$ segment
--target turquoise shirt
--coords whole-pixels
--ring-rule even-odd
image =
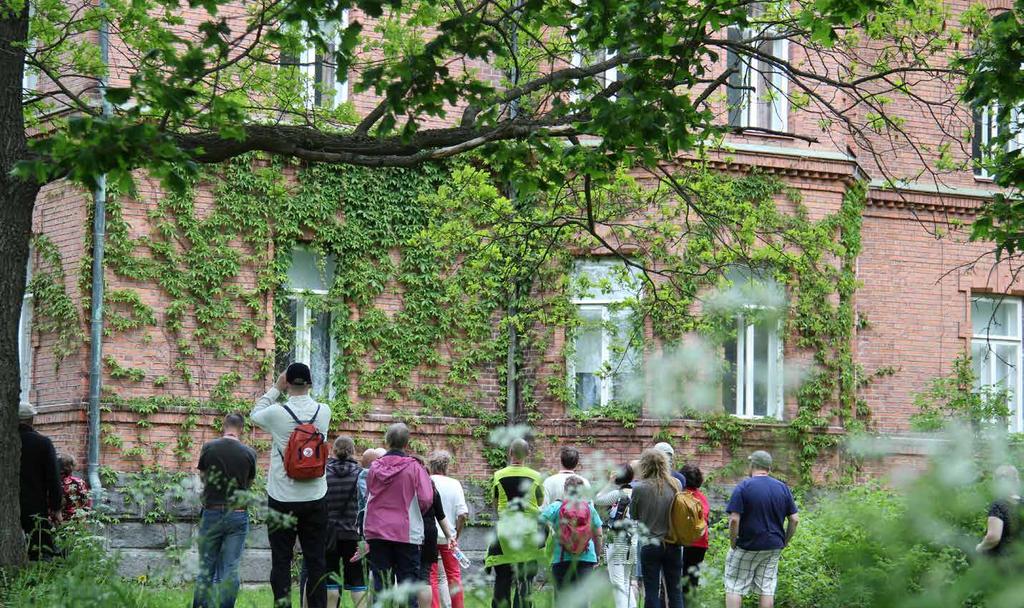
[[[572,561],[594,563],[598,561],[593,540],[589,541],[588,545],[585,551],[577,556],[564,552],[561,547],[558,532],[559,527],[560,511],[563,502],[559,500],[545,507],[541,512],[540,519],[553,529],[554,550],[552,558],[552,564]],[[592,526],[595,533],[600,530],[603,523],[592,502],[588,502]]]

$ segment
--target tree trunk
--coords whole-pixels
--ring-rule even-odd
[[[26,141],[22,102],[22,71],[24,46],[28,31],[28,2],[19,15],[6,11],[0,12],[0,57],[16,56],[18,61],[0,61],[0,478],[3,482],[0,486],[0,569],[16,568],[25,562],[25,552],[20,523],[19,488],[21,444],[17,429],[18,423],[17,411],[20,399],[20,374],[18,340],[20,313],[25,284],[33,208],[39,186],[12,177],[12,168],[26,153]]]

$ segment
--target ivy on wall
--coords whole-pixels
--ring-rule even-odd
[[[562,351],[569,352],[579,319],[569,297],[571,267],[575,253],[606,250],[609,243],[630,244],[629,259],[650,270],[642,296],[630,303],[638,326],[653,328],[654,346],[639,332],[634,338],[645,348],[670,344],[695,331],[719,343],[735,335],[735,313],[702,310],[704,295],[723,286],[724,271],[739,264],[759,268],[784,286],[788,300],[784,332],[795,349],[811,351],[818,367],[797,391],[798,415],[777,428],[797,449],[800,476],[807,482],[818,455],[836,440],[819,429],[868,414],[855,390],[867,377],[853,362],[855,261],[859,252],[864,186],[852,183],[837,212],[814,220],[795,192],[773,177],[756,173],[730,177],[703,163],[653,183],[643,183],[624,167],[599,178],[568,177],[560,185],[521,191],[515,200],[494,185],[494,172],[480,159],[459,166],[430,165],[414,170],[300,165],[250,156],[207,169],[186,194],[158,194],[144,226],[130,226],[118,195],[108,202],[107,267],[120,277],[157,286],[169,304],[156,311],[133,289],[117,289],[107,294],[109,332],[162,330],[172,337],[176,357],[171,375],[151,375],[106,359],[112,377],[157,388],[195,384],[206,357],[236,362],[236,369],[204,381],[201,391],[209,399],[105,396],[109,405],[137,412],[141,421],[158,409],[178,408],[187,414],[175,452],[187,458],[198,413],[205,406],[224,411],[246,406],[233,395],[245,372],[262,381],[271,376],[276,358],[289,350],[294,329],[280,312],[287,310],[287,272],[294,246],[301,244],[334,259],[337,269],[326,295],[301,294],[311,310],[329,312],[336,349],[332,367],[332,409],[337,421],[366,414],[370,398],[418,404],[418,414],[472,419],[474,437],[481,440],[506,418],[501,404],[510,327],[519,333],[520,397],[530,423],[539,420],[538,403],[553,398],[567,405],[570,416],[582,422],[597,416],[633,427],[642,415],[634,403],[617,403],[585,412],[577,408],[563,367],[547,375],[535,366],[565,329]],[[682,396],[677,412],[702,420],[709,448],[737,448],[749,423],[687,401]],[[266,353],[258,345],[272,325],[277,353]],[[499,465],[502,450],[486,448],[487,460]],[[497,375],[498,387],[483,388],[480,380]]]

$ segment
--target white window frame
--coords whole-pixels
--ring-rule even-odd
[[[601,336],[601,368],[609,366],[613,356],[612,347],[614,339],[607,326],[614,320],[611,308],[628,300],[628,296],[624,297],[591,288],[591,292],[583,296],[574,295],[571,299],[571,303],[576,307],[577,312],[600,310],[602,327]],[[613,380],[612,375],[615,370],[611,370],[613,373],[601,378],[600,403],[595,407],[603,407],[611,403],[613,396]],[[576,391],[575,337],[574,340],[573,356],[567,358],[566,366],[569,386],[574,396]],[[595,262],[609,266],[623,263],[617,260],[600,260]],[[579,270],[574,270],[574,277],[578,274]],[[642,352],[638,352],[637,356],[642,358]],[[582,263],[595,263],[589,260]],[[577,403],[577,407],[582,407]]]
[[[776,355],[768,357],[768,368],[766,375],[768,385],[766,390],[768,401],[765,415],[756,415],[754,400],[755,371],[754,366],[756,322],[748,322],[742,314],[737,317],[736,358],[736,399],[731,414],[737,417],[747,419],[781,419],[784,408],[783,390],[784,386],[784,356],[783,341],[781,337],[782,323],[778,322],[769,327],[769,338],[768,353]],[[757,307],[748,307],[748,310],[757,310]]]
[[[313,320],[315,312],[306,300],[307,296],[327,296],[330,291],[323,289],[296,288],[288,286],[286,298],[295,305],[296,315],[293,337],[294,361],[312,366],[312,348],[313,340],[312,336]],[[330,398],[334,398],[336,394],[335,387],[333,382],[334,368],[338,348],[334,334],[330,333],[327,378],[321,381],[326,391],[324,395]],[[305,247],[296,247],[300,249]]]
[[[338,72],[337,65],[335,65],[335,81],[332,85],[333,95],[332,104],[325,104],[322,97],[319,106],[316,102],[317,87],[323,87],[323,82],[317,80],[316,71],[317,61],[319,52],[315,45],[309,44],[302,51],[299,58],[299,67],[305,83],[305,104],[307,109],[311,110],[316,108],[331,107],[335,108],[348,101],[348,82],[347,73],[344,80],[337,80]],[[321,29],[333,26],[332,40],[336,49],[340,46],[343,30],[349,26],[349,12],[346,8],[342,13],[341,22],[335,26],[333,22],[325,21],[320,23]]]
[[[19,319],[18,338],[20,398],[20,403],[29,403],[31,390],[33,365],[32,327],[34,308],[34,295],[29,289],[33,273],[32,256],[33,252],[30,250],[29,260],[27,265],[25,286]]]
[[[744,57],[740,59],[741,79],[741,90],[740,127],[764,129],[773,131],[784,132],[788,130],[789,101],[788,96],[788,77],[778,66],[771,65],[763,59],[752,57]],[[772,45],[771,56],[784,61],[788,60],[789,55],[788,39],[782,39],[767,41]],[[768,124],[759,124],[758,111],[758,100],[765,100],[771,107]],[[764,34],[772,35],[771,29],[763,32],[748,28],[743,31],[743,39],[756,41],[757,36]],[[769,90],[765,90],[761,75],[771,70],[771,82]]]
[[[991,147],[995,144],[994,140],[999,136],[1000,126],[997,119],[999,111],[999,104],[994,103],[982,108],[980,120],[982,126],[980,140],[981,157],[972,159],[979,163],[979,171],[975,174],[977,178],[989,180],[994,177],[988,170],[984,163],[991,157]],[[1007,144],[1007,151],[1011,151],[1024,148],[1024,127],[1021,123],[1024,119],[1024,110],[1020,108],[1011,109],[1010,121],[1017,129],[1015,136]]]
[[[602,90],[618,79],[618,66],[614,66],[593,77],[602,80]],[[573,51],[571,58],[571,64],[573,68],[580,68],[584,67],[584,57],[582,53],[578,51]],[[581,100],[580,92],[578,88],[574,88],[570,93],[570,102],[575,103]],[[617,51],[610,49],[605,49],[603,61],[614,58],[617,54]],[[617,95],[610,95],[609,100],[614,101]]]
[[[1024,358],[1024,328],[1022,324],[1024,320],[1024,302],[1019,298],[1007,296],[979,294],[971,296],[971,313],[973,317],[974,302],[981,300],[991,301],[998,306],[1013,305],[1018,328],[1018,335],[1002,334],[993,334],[989,331],[982,333],[974,333],[974,318],[970,319],[972,330],[971,348],[972,356],[976,345],[982,344],[994,354],[993,345],[997,344],[1014,347],[1016,352],[1015,379],[1011,388],[1012,394],[1010,406],[1011,412],[1008,428],[1011,432],[1022,432],[1024,428],[1024,412],[1022,412],[1022,398],[1024,398]],[[989,376],[995,378],[998,358],[994,355],[989,358]],[[976,381],[976,388],[982,388],[980,376]],[[986,326],[987,330],[991,329],[991,322]],[[999,385],[986,385],[992,387],[999,388]]]

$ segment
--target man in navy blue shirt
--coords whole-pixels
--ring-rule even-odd
[[[759,608],[773,608],[775,591],[778,579],[778,565],[782,549],[788,545],[796,530],[799,519],[792,493],[785,483],[771,477],[772,456],[767,452],[758,450],[749,455],[750,477],[739,483],[734,489],[726,509],[729,515],[729,528],[731,547],[726,559],[725,576],[726,608],[741,608],[743,596],[753,590],[760,595]]]

